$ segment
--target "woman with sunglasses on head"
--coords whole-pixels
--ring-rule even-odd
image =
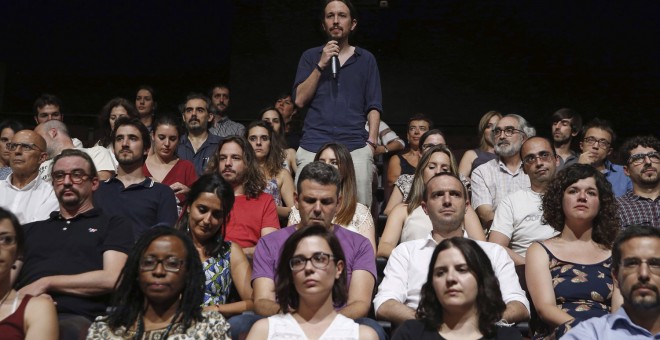
[[[249,124],[246,130],[246,138],[255,152],[256,157],[259,164],[259,169],[267,180],[264,192],[273,196],[275,203],[278,215],[282,219],[287,218],[294,203],[294,187],[293,180],[290,173],[281,166],[285,161],[285,153],[282,146],[282,140],[277,137],[271,125],[265,121],[259,120]]]
[[[9,340],[18,339],[58,339],[59,328],[56,311],[52,299],[42,296],[36,297],[29,295],[22,295],[12,288],[12,272],[14,264],[21,254],[25,245],[24,240],[23,229],[18,220],[10,211],[0,208],[0,338]]]
[[[203,305],[206,310],[217,311],[228,317],[239,314],[252,308],[251,266],[240,245],[225,240],[225,230],[234,201],[234,194],[230,185],[218,173],[204,174],[193,184],[187,198],[188,206],[177,227],[186,233],[192,239],[195,249],[201,260],[206,279],[205,284]]]
[[[545,241],[533,243],[527,250],[525,271],[528,290],[539,317],[543,323],[535,332],[535,338],[550,336],[560,337],[568,330],[583,320],[604,315],[614,311],[622,304],[622,298],[618,288],[613,283],[611,269],[612,260],[611,253],[612,244],[618,232],[617,206],[610,184],[603,174],[590,165],[575,164],[561,170],[549,185],[542,199],[543,220],[561,234]]]
[[[397,204],[404,202],[407,198],[413,181],[414,173],[410,174],[404,174],[400,175],[394,184],[394,189],[391,194],[384,210],[384,215],[388,215]],[[440,145],[447,146],[444,133],[438,129],[432,129],[426,132],[419,138],[420,150],[422,155],[427,150],[436,145]],[[450,159],[454,159],[452,154]],[[457,163],[452,160],[452,164]],[[463,181],[468,183],[470,181]]]
[[[415,172],[412,185],[406,201],[397,205],[388,216],[384,230],[379,240],[377,256],[382,257],[388,257],[392,251],[399,243],[427,237],[433,228],[430,219],[421,206],[425,185],[436,173],[447,172],[457,175],[456,162],[450,150],[445,145],[434,145],[425,151]],[[476,212],[468,205],[464,222],[464,230],[468,237],[475,240],[487,241]]]
[[[116,339],[168,339],[172,340],[195,339],[230,339],[228,333],[229,325],[220,313],[213,311],[201,311],[204,292],[204,278],[200,261],[192,241],[183,233],[175,229],[167,227],[154,227],[142,235],[131,252],[117,282],[111,305],[110,315],[98,317],[88,330],[87,340]]]
[[[155,120],[151,134],[152,142],[152,149],[142,167],[142,171],[145,177],[150,177],[156,181],[169,186],[174,191],[180,216],[186,200],[186,194],[190,191],[190,187],[197,179],[197,175],[193,163],[187,160],[180,159],[177,155],[177,149],[180,141],[181,133],[181,127],[177,119],[172,116],[165,115],[160,117]]]
[[[393,335],[394,340],[411,339],[417,340],[434,339],[522,339],[520,332],[514,328],[496,326],[501,319],[506,306],[502,298],[498,279],[494,273],[490,259],[476,242],[462,237],[454,237],[443,241],[435,247],[429,266],[426,283],[421,287],[421,295],[415,319],[404,322]]]
[[[335,217],[332,222],[352,231],[360,234],[369,240],[375,252],[376,251],[375,228],[372,215],[369,209],[364,205],[357,201],[357,192],[355,172],[351,155],[347,148],[344,145],[336,143],[329,143],[321,146],[313,161],[320,161],[331,165],[339,170],[341,181],[340,195],[341,201]],[[289,217],[288,225],[296,224],[300,222],[300,213],[294,206]]]
[[[345,257],[337,237],[323,226],[314,225],[301,228],[289,237],[283,247],[276,274],[276,293],[281,313],[256,322],[247,337],[249,339],[378,339],[376,332],[367,326],[359,325],[352,320],[336,312],[335,307],[345,305],[347,298]]]

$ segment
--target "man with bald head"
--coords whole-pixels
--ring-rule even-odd
[[[110,152],[104,147],[98,145],[91,148],[76,147],[73,141],[66,126],[62,121],[56,120],[49,120],[38,125],[34,130],[37,133],[46,141],[47,146],[48,160],[42,163],[39,170],[40,177],[46,181],[51,182],[52,159],[66,149],[78,149],[88,154],[92,159],[97,170],[99,179],[102,181],[109,179],[116,171]]]
[[[9,163],[13,173],[4,180],[0,181],[0,206],[13,212],[22,224],[46,219],[52,211],[57,210],[58,203],[51,184],[45,181],[39,177],[39,167],[47,158],[47,144],[41,136],[30,130],[21,130],[15,134],[7,146],[10,153]]]

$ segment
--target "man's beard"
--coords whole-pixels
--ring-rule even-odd
[[[643,285],[646,287],[654,291],[655,295],[655,299],[651,299],[653,296],[633,296],[633,292],[642,285],[638,283],[633,286],[629,295],[629,299],[631,304],[636,307],[647,310],[655,309],[660,308],[660,298],[658,294],[658,290],[656,286],[652,285]]]
[[[498,156],[503,157],[510,157],[516,154],[520,151],[522,144],[515,143],[503,144],[499,143],[495,145],[495,152]]]

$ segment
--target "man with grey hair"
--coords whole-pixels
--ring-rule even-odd
[[[112,156],[107,148],[98,145],[91,148],[84,148],[75,146],[66,125],[62,121],[56,120],[49,120],[38,125],[34,130],[38,134],[43,137],[47,144],[47,151],[49,159],[42,163],[39,168],[40,176],[46,181],[51,181],[51,175],[53,158],[58,155],[64,150],[69,149],[78,149],[88,154],[92,159],[97,170],[99,179],[102,181],[109,179],[116,171]]]
[[[524,172],[520,155],[520,150],[524,141],[531,137],[535,136],[536,131],[524,117],[514,114],[509,114],[499,120],[496,127],[492,130],[493,140],[495,144],[495,152],[498,157],[476,168],[472,174],[472,204],[477,213],[484,228],[489,228],[493,220],[496,208],[501,200],[508,195],[519,190],[530,188],[530,180],[528,175]]]

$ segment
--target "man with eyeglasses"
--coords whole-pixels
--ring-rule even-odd
[[[549,140],[536,136],[528,139],[523,143],[520,153],[523,163],[523,169],[530,179],[530,187],[515,192],[505,197],[500,203],[495,215],[488,238],[490,242],[496,243],[504,247],[516,265],[524,265],[526,250],[534,241],[542,241],[555,236],[560,233],[542,221],[543,212],[540,208],[542,204],[542,196],[545,192],[547,186],[554,177],[559,161]]]
[[[580,147],[583,153],[579,156],[578,163],[583,164],[590,164],[603,173],[607,179],[611,184],[614,195],[618,197],[633,189],[631,180],[624,172],[623,167],[612,163],[606,158],[611,154],[616,136],[614,131],[608,121],[595,118],[584,126],[584,132],[582,141],[580,143]]]
[[[508,114],[498,121],[497,125],[492,131],[495,150],[497,158],[482,164],[473,171],[471,176],[472,184],[472,205],[480,219],[482,225],[485,229],[489,228],[492,222],[497,208],[501,200],[508,195],[519,190],[529,188],[530,184],[529,176],[524,172],[520,152],[523,142],[527,139],[534,136],[536,131],[523,117],[515,114]]]
[[[243,315],[229,320],[232,330],[232,335],[248,331],[253,323],[262,317],[266,317],[279,313],[279,307],[275,294],[276,279],[275,275],[282,248],[287,238],[300,228],[313,224],[326,226],[336,235],[345,253],[347,274],[348,300],[346,305],[338,307],[337,312],[375,329],[379,336],[386,337],[383,329],[373,320],[366,318],[370,308],[370,303],[376,276],[374,251],[368,239],[359,234],[332,223],[342,198],[339,194],[340,180],[338,171],[333,167],[322,162],[311,162],[302,169],[295,194],[295,204],[300,212],[301,222],[274,232],[261,238],[258,243],[254,254],[252,278],[254,293],[255,315]]]
[[[620,290],[623,297],[623,303],[621,307],[612,313],[596,318],[592,318],[582,322],[568,332],[560,339],[575,340],[589,339],[612,340],[659,339],[660,333],[660,229],[649,226],[633,225],[621,232],[616,239],[612,248],[612,272],[614,283]]]
[[[84,151],[92,157],[99,176],[99,180],[108,180],[116,171],[112,156],[106,147],[97,145],[90,148],[79,148],[74,145],[66,125],[62,121],[56,120],[51,120],[46,122],[42,123],[35,127],[34,131],[44,138],[47,144],[48,160],[41,164],[39,171],[42,178],[47,181],[51,181],[52,159],[66,149],[78,149]]]
[[[632,182],[633,190],[617,198],[618,206],[618,211],[621,227],[635,224],[640,225],[650,225],[660,229],[660,140],[652,136],[637,136],[627,140],[623,145],[621,155],[626,164],[623,168],[626,175],[628,175]]]
[[[582,118],[577,112],[569,108],[562,108],[553,113],[552,118],[552,134],[553,146],[559,162],[557,169],[558,170],[577,162],[579,156],[571,147],[573,139],[580,133],[582,126]]]
[[[10,142],[5,145],[9,153],[9,162],[12,172],[6,179],[0,181],[0,206],[14,213],[21,224],[46,219],[52,211],[56,210],[58,206],[57,200],[52,185],[39,177],[39,166],[47,159],[46,142],[40,135],[30,130],[22,130],[15,133]]]
[[[67,149],[54,158],[52,170],[53,187],[57,198],[58,206],[50,211],[48,219],[24,225],[25,235],[25,249],[23,259],[17,263],[18,276],[16,285],[21,295],[29,294],[34,296],[45,295],[49,296],[55,301],[60,325],[60,339],[78,339],[81,331],[85,331],[96,317],[105,313],[109,297],[134,241],[131,225],[120,215],[110,215],[93,205],[93,195],[99,184],[98,176],[91,157],[81,150]]]
[[[192,93],[187,96],[185,103],[180,106],[180,109],[187,132],[181,136],[177,150],[177,154],[180,159],[188,160],[194,164],[197,175],[201,176],[210,158],[215,153],[222,138],[213,134],[209,133],[209,123],[213,122],[214,117],[211,113],[211,102],[208,97],[197,93]]]
[[[62,103],[60,99],[54,95],[45,93],[35,100],[33,105],[34,119],[37,125],[52,120],[63,121],[63,115],[61,111]],[[83,144],[78,138],[72,138],[72,142],[76,148],[82,148]]]

